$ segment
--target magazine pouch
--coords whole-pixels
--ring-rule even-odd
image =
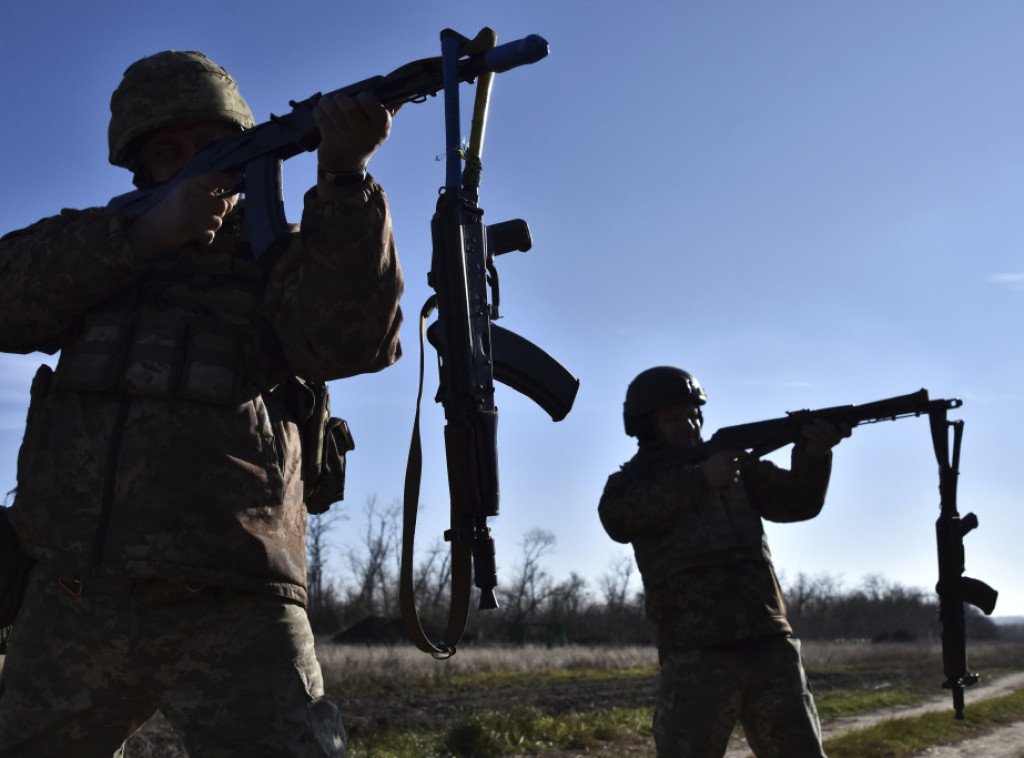
[[[342,500],[344,496],[346,453],[354,449],[354,441],[345,420],[331,416],[329,391],[326,382],[300,382],[312,396],[312,410],[303,425],[304,497],[307,511],[312,514],[319,514],[328,510],[333,503]]]

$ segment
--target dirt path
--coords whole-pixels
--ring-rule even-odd
[[[1000,729],[988,735],[958,745],[930,748],[921,754],[922,758],[1024,758],[1024,723],[1019,723]]]
[[[929,758],[1024,758],[1024,723],[1017,723],[976,739],[954,746],[945,746],[933,748],[923,754]],[[931,712],[948,710],[952,719],[951,694],[945,694],[931,698],[924,703],[910,707],[898,707],[852,717],[830,719],[823,723],[823,735],[826,739],[848,731],[866,728],[884,720],[915,717]],[[1024,671],[1002,677],[982,679],[977,685],[967,690],[966,705],[968,712],[972,701],[1010,694],[1024,686]],[[734,737],[724,758],[754,758],[744,739]]]
[[[1000,729],[978,738],[956,745],[930,748],[922,754],[922,758],[1024,758],[1024,721]],[[857,716],[830,719],[823,723],[823,735],[826,739],[848,731],[866,728],[881,721],[899,718],[910,718],[931,712],[948,710],[953,718],[950,694],[946,693],[913,707],[899,707]],[[655,758],[655,751],[649,737],[614,744],[594,750],[545,753],[545,758]],[[1010,694],[1024,686],[1024,671],[1016,674],[983,680],[967,691],[967,709],[973,701]],[[754,758],[743,738],[735,735],[724,758]]]

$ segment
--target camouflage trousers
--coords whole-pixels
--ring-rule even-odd
[[[321,670],[314,653],[314,641],[304,609],[272,597],[188,585],[178,582],[74,578],[40,565],[33,570],[0,677],[0,758],[109,758],[123,755],[123,742],[159,709],[176,730],[190,755],[205,758],[345,758],[345,738],[341,717],[334,703],[324,696]]]
[[[725,754],[730,736],[737,722],[742,724],[751,749],[760,758],[824,758],[818,715],[801,662],[799,641],[785,636],[772,636],[732,645],[666,653],[662,656],[653,729],[658,756],[676,758],[720,758]]]

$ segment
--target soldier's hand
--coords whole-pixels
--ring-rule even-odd
[[[186,178],[178,183],[169,195],[131,223],[127,232],[129,243],[135,252],[147,257],[192,243],[202,246],[210,246],[223,222],[223,218],[232,210],[237,200],[237,195],[223,194],[231,191],[234,186],[234,177],[226,174],[209,174]]]
[[[804,425],[801,431],[804,438],[804,450],[809,456],[820,457],[825,455],[844,438],[852,436],[852,428],[846,423],[833,423],[819,417],[815,419],[810,423]]]
[[[321,97],[313,110],[313,116],[322,136],[318,151],[319,164],[324,170],[334,173],[358,172],[365,170],[372,155],[382,146],[389,136],[392,122],[392,113],[386,108],[369,92],[360,92],[355,97],[342,93]]]
[[[737,451],[721,451],[710,456],[698,464],[698,468],[702,471],[708,482],[716,489],[728,486],[737,482],[740,476],[739,457]]]

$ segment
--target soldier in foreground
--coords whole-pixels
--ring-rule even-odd
[[[14,628],[0,684],[0,757],[109,756],[159,708],[194,756],[345,756],[344,732],[338,708],[326,697],[305,609],[305,486],[313,474],[303,461],[321,441],[325,381],[381,370],[398,359],[402,281],[385,194],[366,172],[367,161],[389,136],[392,114],[366,94],[322,99],[315,116],[320,133],[318,182],[305,196],[302,224],[275,242],[273,253],[254,261],[232,175],[188,177],[150,211],[130,220],[97,208],[67,211],[0,239],[0,350],[61,352],[55,371],[43,365],[35,380],[10,521],[34,565]],[[252,116],[231,75],[199,53],[166,51],[132,64],[111,99],[110,162],[130,169],[139,188],[168,182],[203,146],[253,126]]]
[[[657,701],[653,729],[658,755],[667,758],[721,758],[736,722],[742,723],[751,748],[761,758],[822,758],[819,718],[801,665],[799,641],[793,638],[760,519],[789,522],[814,518],[823,506],[831,469],[831,448],[851,432],[819,419],[803,428],[803,439],[793,446],[791,471],[763,460],[741,460],[737,451],[722,451],[696,463],[685,462],[682,453],[700,443],[706,393],[694,376],[678,368],[663,366],[641,372],[629,386],[624,407],[625,430],[639,441],[639,453],[608,479],[598,510],[607,533],[617,542],[632,543],[645,590],[647,615],[655,622],[660,665]]]

